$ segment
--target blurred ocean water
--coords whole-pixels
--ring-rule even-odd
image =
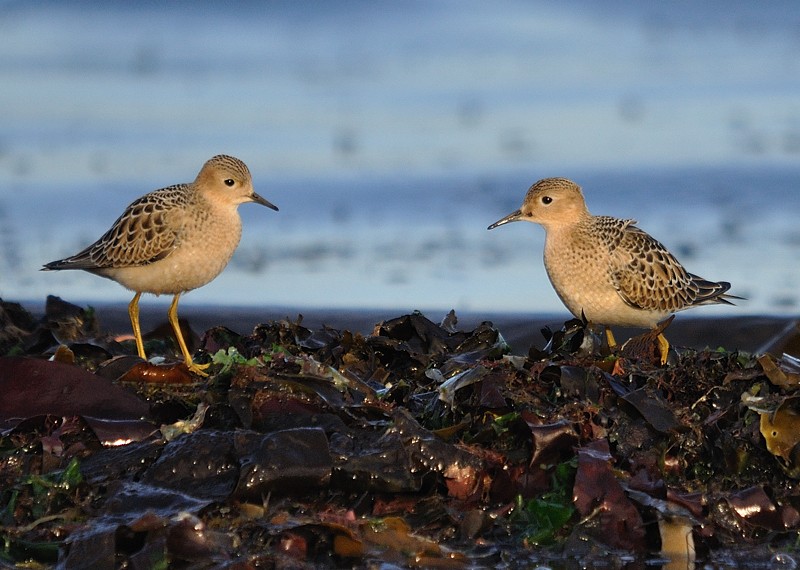
[[[731,281],[747,302],[735,309],[701,309],[714,314],[795,313],[800,307],[798,255],[800,243],[800,4],[790,1],[769,2],[500,1],[461,0],[381,2],[363,0],[247,2],[0,2],[0,297],[36,301],[51,293],[89,302],[130,300],[120,286],[84,273],[39,274],[41,264],[77,251],[100,235],[131,200],[155,188],[192,179],[204,161],[216,153],[234,154],[250,165],[258,192],[281,207],[278,214],[249,204],[240,208],[246,226],[242,244],[230,266],[215,282],[186,296],[186,302],[331,307],[562,312],[541,264],[543,230],[525,223],[487,232],[485,226],[518,207],[529,184],[545,176],[567,176],[582,184],[592,212],[632,218],[676,253],[689,270],[711,279]]]

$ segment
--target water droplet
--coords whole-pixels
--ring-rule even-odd
[[[798,567],[797,561],[794,557],[787,553],[778,552],[773,555],[770,562],[770,567],[774,569],[779,569],[794,570]]]

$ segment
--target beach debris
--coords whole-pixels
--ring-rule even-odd
[[[311,331],[300,317],[259,324],[249,335],[216,326],[197,338],[196,360],[210,362],[209,378],[198,382],[176,363],[169,338],[150,337],[151,363],[134,356],[134,346],[96,332],[57,337],[32,319],[13,317],[20,334],[9,347],[17,356],[0,356],[0,530],[3,561],[70,566],[141,564],[228,567],[235,561],[250,566],[340,567],[390,564],[396,567],[493,567],[511,559],[546,565],[573,557],[580,560],[667,558],[682,564],[749,547],[752,560],[770,560],[774,552],[791,549],[800,526],[797,456],[798,409],[793,358],[757,357],[733,351],[674,349],[665,366],[653,355],[646,338],[615,353],[583,321],[573,319],[558,330],[545,330],[541,344],[513,355],[502,335],[489,321],[465,332],[452,312],[437,324],[418,312],[379,322],[370,334],[323,327]]]
[[[18,303],[8,302],[0,299],[0,356],[5,355],[11,355],[24,353],[26,341],[37,327],[37,323],[33,316]]]
[[[796,398],[787,398],[773,411],[761,411],[759,427],[768,451],[782,460],[781,464],[786,470],[788,475],[795,478],[800,478],[800,437],[800,412],[796,410],[797,402]]]
[[[770,381],[777,386],[788,388],[800,388],[800,358],[785,354],[778,360],[768,354],[763,354],[757,358],[759,364]]]
[[[77,415],[114,420],[137,420],[146,415],[149,409],[148,404],[134,393],[77,366],[37,359],[21,357],[0,357],[0,392],[3,396],[0,400],[0,425],[12,425],[15,421],[40,415],[73,416]]]

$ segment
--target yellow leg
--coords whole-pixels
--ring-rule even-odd
[[[617,344],[614,336],[612,331],[609,327],[605,327],[605,331],[607,339],[607,341],[609,349],[613,349],[616,348]]]
[[[187,367],[191,371],[202,376],[209,376],[204,372],[204,368],[208,368],[209,364],[202,364],[204,365],[195,364],[184,340],[178,319],[177,313],[177,309],[180,293],[177,293],[174,297],[168,313],[168,319],[172,327],[176,337]]]
[[[138,303],[142,292],[137,292],[130,303],[128,308],[138,354],[141,358],[146,360],[139,320],[139,307]]]
[[[661,360],[662,365],[666,364],[668,359],[668,354],[670,345],[666,338],[663,334],[659,333],[657,338]]]

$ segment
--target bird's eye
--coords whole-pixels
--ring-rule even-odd
[[[548,196],[544,196],[541,198],[541,202],[546,205],[549,205],[553,201],[552,197]]]
[[[233,187],[235,183],[235,182],[233,179],[229,178],[224,180],[224,184],[229,187]]]

